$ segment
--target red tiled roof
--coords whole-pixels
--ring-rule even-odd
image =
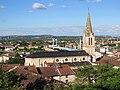
[[[67,64],[63,64],[65,63],[61,64],[60,65],[64,68],[68,68],[71,67]]]
[[[26,66],[28,67],[24,66],[20,66],[19,64],[16,68],[16,64],[7,64],[3,65],[3,66],[0,70],[3,70],[8,71],[12,69],[12,70],[16,71],[16,75],[21,75],[22,74],[26,76],[26,79],[24,80],[22,80],[22,82],[24,85],[25,86],[26,86],[30,83],[34,83],[35,81],[35,80],[43,78],[42,77],[42,76],[38,74],[38,73],[35,66]]]
[[[100,60],[116,60],[120,59],[120,57],[112,56],[105,56]]]
[[[120,66],[120,61],[118,60],[102,60],[95,62],[98,64],[109,64],[115,66]]]
[[[34,83],[36,79],[38,79],[42,77],[42,76],[38,74],[28,70],[29,69],[25,69],[25,66],[19,66],[21,67],[17,67],[15,70],[17,75],[21,75],[22,74],[27,76],[26,79],[27,80],[22,80],[22,83],[26,86],[30,83]],[[28,68],[29,68],[29,67],[28,66]],[[30,68],[31,68],[31,67],[30,66]]]
[[[61,75],[75,75],[75,73],[72,69],[68,68],[58,68],[59,72],[60,70]]]
[[[32,72],[38,74],[38,72],[35,66],[25,66],[25,70],[26,68],[27,70]]]
[[[16,66],[20,66],[20,64],[4,64],[2,68],[0,68],[0,70],[9,71],[9,70],[14,68]]]
[[[62,76],[67,75],[75,75],[75,72],[71,69],[67,67],[62,68],[48,67],[41,67],[37,69],[41,71],[39,73],[43,75],[45,77],[57,76],[64,75]]]
[[[59,74],[56,68],[54,67],[41,67],[37,69],[40,70],[42,75],[45,77],[58,76]]]
[[[54,63],[47,63],[47,67],[55,67]]]

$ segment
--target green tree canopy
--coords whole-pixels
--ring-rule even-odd
[[[19,75],[21,76],[14,74],[16,73],[12,71],[10,72],[0,70],[0,90],[17,90],[15,89],[22,90],[23,88],[23,87],[21,83],[22,80],[26,78],[22,75]]]

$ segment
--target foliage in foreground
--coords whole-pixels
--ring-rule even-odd
[[[25,59],[19,56],[21,55],[17,54],[16,54],[15,58],[11,58],[5,62],[7,63],[5,64],[17,64],[24,65]]]
[[[21,82],[25,77],[22,75],[19,76],[14,73],[16,72],[8,72],[0,70],[0,90],[17,90],[15,89],[22,90],[23,88],[23,87],[21,83]]]
[[[71,86],[73,87],[70,88],[61,89],[63,90],[120,90],[120,69],[113,68],[112,66],[108,65],[101,65],[97,66],[86,66],[82,68],[79,68],[77,71],[77,83]]]
[[[28,90],[41,90],[40,87],[44,88],[44,90],[120,90],[120,69],[113,68],[112,66],[108,65],[100,65],[98,66],[87,66],[77,69],[77,79],[75,84],[74,84],[70,87],[65,87],[59,88],[57,87],[51,88],[51,85],[50,87],[46,87],[44,86],[48,83],[44,83],[44,81],[36,81],[36,83],[32,84],[28,84],[30,85]],[[22,75],[20,76],[15,75],[15,72],[11,72],[1,71],[0,69],[0,90],[16,90],[17,87],[19,90],[23,90],[24,89],[22,85],[21,84],[21,80],[25,79],[24,78]]]

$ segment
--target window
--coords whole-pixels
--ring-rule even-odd
[[[66,83],[68,83],[68,80],[66,80]]]
[[[78,60],[76,59],[78,58],[74,58],[74,61]]]
[[[82,59],[85,60],[85,58]]]
[[[91,39],[91,46],[92,44],[92,37]]]
[[[89,39],[89,46],[90,44],[90,37]]]
[[[80,63],[82,61],[80,58]]]
[[[66,78],[68,78],[68,75],[66,75]]]
[[[67,57],[65,60],[66,61],[68,61]]]
[[[43,62],[46,64],[47,62],[48,61]]]
[[[44,68],[46,66],[47,62],[46,60],[44,63]]]
[[[56,62],[60,61],[58,60],[60,59],[56,59]]]

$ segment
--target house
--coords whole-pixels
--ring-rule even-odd
[[[25,60],[25,64],[23,65],[27,66],[34,65],[37,67],[46,67],[47,65],[47,63],[54,63],[54,62],[58,63],[73,62],[90,61],[89,60],[89,54],[87,53],[83,50],[79,51],[62,51],[48,52],[38,52],[31,54],[27,56],[26,56]]]
[[[110,56],[104,56],[102,59],[94,63],[99,64],[107,64],[112,65],[116,67],[120,67],[120,57]]]
[[[56,80],[61,81],[65,83],[69,83],[74,81],[75,79],[75,75],[76,73],[71,69],[69,67],[63,68],[49,67],[37,67],[37,69],[40,75],[41,75],[46,78],[51,78]]]
[[[67,86],[69,85],[63,82],[67,81],[65,82],[71,82],[69,81],[74,80],[75,72],[68,68],[62,68],[58,70],[60,71],[56,70],[58,69],[54,67],[48,68],[50,67],[41,67],[37,68],[34,66],[22,66],[18,64],[4,64],[2,68],[0,68],[0,70],[11,72],[11,71],[15,71],[16,73],[16,75],[21,75],[21,74],[26,77],[24,78],[26,79],[22,80],[22,84],[25,86],[26,90],[28,90],[32,87],[35,87],[32,85],[36,85],[37,83],[37,86],[42,88],[43,88],[44,85],[49,85],[61,87],[62,85],[62,87],[67,85]],[[39,85],[42,85],[43,83],[43,86],[42,87]],[[42,90],[44,89],[39,89]]]
[[[9,56],[5,54],[1,54],[3,55],[0,55],[0,62],[6,62],[4,61],[9,60]]]
[[[115,56],[120,57],[120,48],[115,54]]]

